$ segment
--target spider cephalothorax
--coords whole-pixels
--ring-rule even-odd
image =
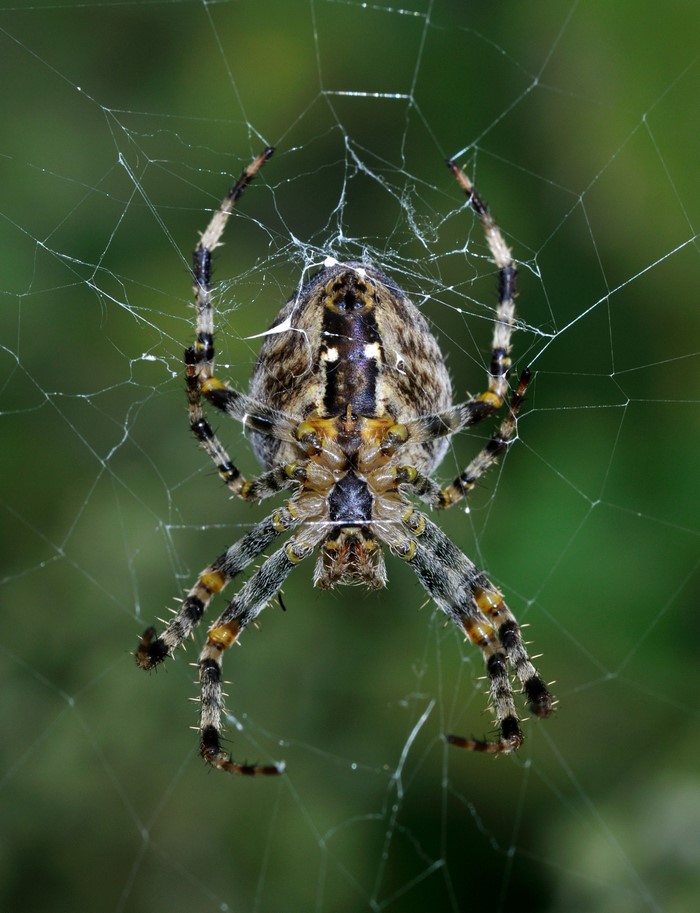
[[[194,630],[213,596],[268,548],[279,535],[297,531],[252,574],[210,629],[199,662],[201,688],[200,739],[202,757],[217,768],[245,774],[279,773],[281,766],[257,767],[236,762],[221,748],[222,655],[281,588],[292,568],[316,551],[315,585],[323,588],[356,583],[379,589],[387,582],[382,546],[408,562],[434,601],[484,653],[499,735],[493,742],[449,736],[449,742],[474,751],[509,752],[523,743],[508,668],[513,670],[524,691],[531,711],[541,718],[552,713],[553,699],[528,657],[518,626],[499,591],[426,515],[415,507],[412,498],[436,508],[446,508],[463,498],[515,437],[517,417],[530,377],[524,370],[514,391],[509,394],[510,340],[513,327],[516,270],[506,243],[468,178],[452,161],[449,166],[481,221],[499,274],[499,298],[494,327],[488,390],[453,407],[451,384],[438,343],[415,305],[385,274],[363,263],[329,260],[284,306],[266,337],[255,366],[248,395],[239,394],[214,376],[211,256],[239,196],[272,153],[268,148],[245,170],[209,223],[194,253],[196,340],[185,353],[190,425],[231,492],[246,500],[261,500],[285,489],[294,489],[288,501],[230,547],[201,574],[176,615],[160,636],[149,627],[135,656],[141,668],[150,669],[170,655]],[[482,450],[450,486],[443,488],[429,477],[441,461],[451,435],[494,414],[506,404],[507,413]],[[254,451],[266,471],[258,478],[245,482],[212,429],[202,409],[202,399],[248,426]]]

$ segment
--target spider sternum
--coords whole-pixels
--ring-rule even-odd
[[[312,510],[317,519],[322,515],[332,528],[329,538],[335,537],[340,529],[364,528],[367,533],[375,520],[376,497],[402,498],[397,491],[402,478],[395,461],[396,448],[407,439],[406,429],[388,416],[380,418],[353,414],[349,404],[343,414],[334,416],[311,416],[299,425],[297,438],[307,460],[290,465],[286,472],[291,475],[297,474],[301,487],[299,492],[289,503],[289,508],[296,517],[308,517]],[[319,510],[320,503],[326,506]]]

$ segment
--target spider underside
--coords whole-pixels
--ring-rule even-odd
[[[201,693],[199,730],[201,755],[212,766],[234,773],[260,775],[280,773],[283,765],[257,766],[237,762],[222,747],[222,655],[275,596],[294,567],[317,552],[313,584],[322,588],[358,583],[381,589],[387,582],[382,546],[408,562],[433,600],[483,653],[499,735],[493,741],[447,736],[447,742],[469,750],[504,754],[519,748],[523,741],[509,671],[515,672],[531,712],[542,718],[552,713],[554,700],[531,662],[516,621],[498,589],[409,497],[441,510],[463,499],[515,438],[517,417],[531,375],[524,370],[512,392],[508,389],[517,272],[509,248],[469,179],[453,161],[447,163],[481,222],[500,278],[487,391],[454,406],[449,376],[438,344],[420,312],[391,279],[364,263],[330,261],[290,298],[272,326],[291,328],[265,336],[246,396],[229,387],[214,375],[214,316],[211,274],[212,255],[240,195],[274,151],[269,147],[248,166],[213,216],[194,252],[195,343],[184,352],[190,426],[230,491],[244,500],[258,501],[290,488],[291,497],[205,568],[160,636],[150,627],[143,636],[135,657],[140,668],[151,669],[164,660],[194,632],[212,598],[281,536],[293,533],[247,580],[209,631],[198,662]],[[449,486],[443,488],[429,477],[443,459],[450,436],[495,414],[506,405],[506,414],[481,451]],[[245,481],[205,417],[203,400],[247,426],[255,453],[265,470],[259,477]]]

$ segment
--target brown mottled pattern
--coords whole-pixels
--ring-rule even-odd
[[[350,291],[360,275],[364,280],[376,302],[370,313],[380,336],[374,409],[368,414],[380,417],[387,414],[401,422],[448,409],[452,401],[451,383],[438,344],[419,310],[390,279],[379,271],[356,262],[325,267],[309,280],[286,304],[273,323],[271,329],[289,321],[291,328],[279,333],[271,333],[263,342],[251,380],[250,395],[255,400],[269,403],[290,416],[301,419],[313,415],[327,418],[326,397],[328,382],[325,351],[334,344],[323,332],[328,287],[330,283],[345,283]],[[293,445],[253,432],[250,437],[258,459],[268,468],[280,460],[293,460],[299,456]],[[406,461],[426,474],[432,471],[444,455],[447,442],[443,438],[432,442],[407,446],[404,452]],[[344,410],[340,403],[338,415]]]

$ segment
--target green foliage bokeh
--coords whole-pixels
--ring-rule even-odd
[[[53,4],[1,11],[3,149],[0,416],[2,420],[2,739],[0,905],[3,909],[319,911],[462,909],[484,903],[497,910],[688,910],[698,901],[690,823],[697,814],[697,659],[691,625],[697,613],[697,221],[698,8],[675,1],[663,12],[631,2],[403,3],[397,8],[313,0],[232,3]],[[139,675],[129,654],[139,633],[179,597],[203,566],[265,511],[230,501],[188,435],[179,360],[191,333],[189,249],[226,187],[265,142],[278,149],[232,222],[215,268],[222,290],[219,347],[223,372],[244,387],[262,333],[313,257],[373,254],[425,309],[443,343],[459,395],[482,385],[492,279],[477,224],[463,211],[443,159],[462,152],[522,264],[517,364],[532,360],[536,374],[516,447],[475,497],[471,510],[439,518],[452,537],[491,574],[532,636],[562,703],[553,721],[527,723],[528,740],[519,759],[495,762],[446,750],[439,737],[446,728],[487,729],[479,657],[443,626],[406,568],[391,559],[388,592],[318,594],[303,569],[285,587],[286,615],[273,604],[228,662],[235,751],[254,760],[285,757],[289,772],[278,782],[228,781],[201,768],[191,730],[195,645],[157,676]],[[474,454],[484,437],[463,435],[440,473],[446,481]],[[222,436],[248,473],[255,469],[240,429],[222,425]]]

